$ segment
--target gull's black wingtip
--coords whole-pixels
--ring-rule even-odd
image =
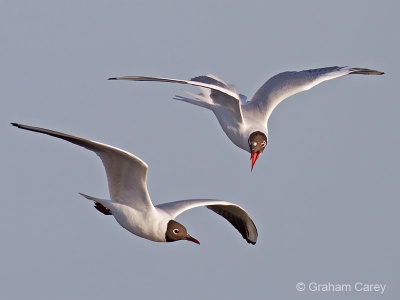
[[[117,78],[115,77],[111,77],[113,78],[108,78],[108,80],[117,80]]]
[[[381,75],[385,74],[384,72],[377,70],[370,69],[364,68],[351,68],[350,70],[350,74],[354,74],[369,75]]]
[[[19,127],[19,124],[17,123],[12,123],[14,122],[10,123],[13,127],[14,126]]]

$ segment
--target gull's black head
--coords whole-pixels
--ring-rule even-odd
[[[256,131],[251,134],[248,140],[250,150],[251,154],[251,162],[252,160],[251,171],[253,168],[255,163],[260,155],[264,150],[267,144],[267,138],[265,134],[259,131]]]
[[[187,232],[186,228],[181,224],[180,223],[173,220],[170,220],[167,225],[167,228],[165,236],[166,236],[166,241],[168,242],[172,242],[180,240],[186,240],[199,244],[201,243],[196,239],[190,236]]]

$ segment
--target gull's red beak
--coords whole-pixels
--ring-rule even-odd
[[[185,238],[186,240],[196,243],[196,244],[200,244],[200,242],[196,239],[192,237],[189,235],[188,234]]]
[[[262,152],[259,151],[255,152],[251,152],[251,171],[252,171],[255,164],[257,160],[261,153]]]

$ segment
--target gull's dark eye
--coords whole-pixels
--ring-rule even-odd
[[[262,147],[264,148],[266,146],[266,142],[264,140],[261,144]]]
[[[179,233],[179,229],[174,229],[173,232],[175,234]]]

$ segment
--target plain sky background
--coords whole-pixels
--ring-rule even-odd
[[[0,298],[5,299],[375,299],[395,299],[400,297],[399,228],[400,106],[399,102],[400,4],[396,1],[1,1],[0,6],[0,136],[2,141],[0,177],[2,193],[0,227]],[[249,212],[258,228],[259,238],[255,246],[249,245],[227,221],[205,208],[193,209],[177,218],[202,245],[185,242],[155,243],[134,236],[119,226],[113,218],[98,213],[78,192],[100,197],[109,197],[101,160],[88,151],[58,139],[13,128],[9,122],[19,122],[65,132],[116,146],[135,154],[149,164],[148,187],[154,203],[194,198],[217,198],[237,203]],[[270,77],[282,71],[309,69],[335,65],[377,69],[386,72],[383,76],[352,75],[329,81],[285,101],[274,111],[269,121],[269,144],[251,174],[249,154],[231,144],[210,111],[171,99],[187,86],[160,83],[107,82],[108,77],[127,75],[148,75],[188,79],[197,75],[212,73],[237,86],[238,90],[249,97]],[[297,292],[297,282],[386,284],[386,292]]]

